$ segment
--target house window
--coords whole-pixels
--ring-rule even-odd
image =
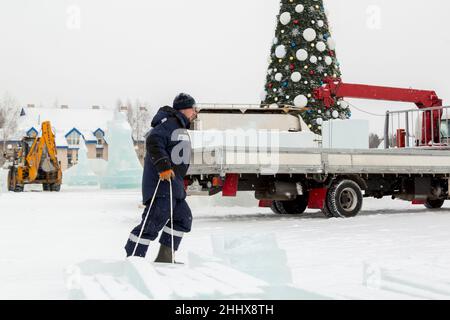
[[[99,159],[103,159],[104,149],[102,148],[97,148],[96,151],[96,158]]]
[[[68,149],[67,156],[67,160],[68,168],[69,168],[77,164],[78,162],[78,150],[74,149]]]
[[[98,130],[95,132],[95,136],[97,140],[97,145],[104,145],[105,143],[104,137],[104,133],[100,130]]]
[[[73,163],[73,157],[72,157],[73,155],[71,150],[68,150],[67,154],[67,158],[68,168],[69,168],[73,165],[72,161]]]
[[[78,132],[74,131],[67,135],[66,138],[68,145],[72,146],[75,145],[79,145],[81,136]]]

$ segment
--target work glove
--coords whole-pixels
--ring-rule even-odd
[[[164,171],[159,174],[160,179],[163,181],[168,181],[174,178],[175,178],[175,174],[173,170],[171,169]]]

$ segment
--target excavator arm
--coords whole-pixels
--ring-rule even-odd
[[[59,164],[57,158],[55,139],[54,135],[52,131],[50,122],[42,122],[42,134],[40,138],[36,138],[31,147],[26,157],[26,161],[28,164],[28,180],[32,181],[36,179],[41,164],[42,158],[48,156],[51,163],[58,172],[60,172],[59,168]]]

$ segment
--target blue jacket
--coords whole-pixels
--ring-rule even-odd
[[[191,152],[191,146],[187,130],[190,124],[188,118],[178,111],[167,106],[160,109],[152,121],[152,128],[146,139],[146,154],[144,164],[143,181],[142,186],[143,204],[150,202],[155,191],[159,178],[159,173],[170,169],[174,170],[176,176],[172,181],[173,199],[186,199],[186,193],[184,187],[184,179],[189,167]],[[169,197],[169,182],[163,180],[160,184],[157,197]]]

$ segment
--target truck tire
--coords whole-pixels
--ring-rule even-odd
[[[48,184],[43,184],[43,191],[48,192],[46,191],[50,191],[50,185]]]
[[[351,180],[344,179],[335,182],[331,187],[327,195],[327,202],[328,208],[333,215],[338,218],[346,218],[355,217],[360,211],[362,207],[363,201],[363,197],[361,189],[357,183]]]
[[[8,179],[7,177],[8,181],[7,179],[8,185],[8,190],[10,191],[14,191],[13,182],[13,172],[11,168],[8,173]]]
[[[326,218],[333,218],[335,217],[333,213],[332,213],[328,207],[327,201],[325,201],[324,208],[321,210],[323,214]]]
[[[433,200],[427,199],[426,203],[423,205],[428,209],[438,209],[442,208],[443,205],[445,201],[444,199],[439,199]]]
[[[19,193],[24,191],[24,186],[22,185],[17,184],[16,175],[16,169],[12,168],[9,172],[8,177],[8,190],[14,192]]]
[[[274,201],[273,205],[275,206],[277,213],[285,215],[297,215],[302,214],[306,211],[308,204],[308,198],[305,196],[298,196],[297,199],[289,201]]]
[[[51,184],[50,186],[50,190],[54,192],[60,192],[61,186],[60,184]]]
[[[276,214],[280,214],[282,213],[278,210],[278,206],[276,205],[276,201],[273,201],[271,205],[271,210],[274,211],[272,212]]]

